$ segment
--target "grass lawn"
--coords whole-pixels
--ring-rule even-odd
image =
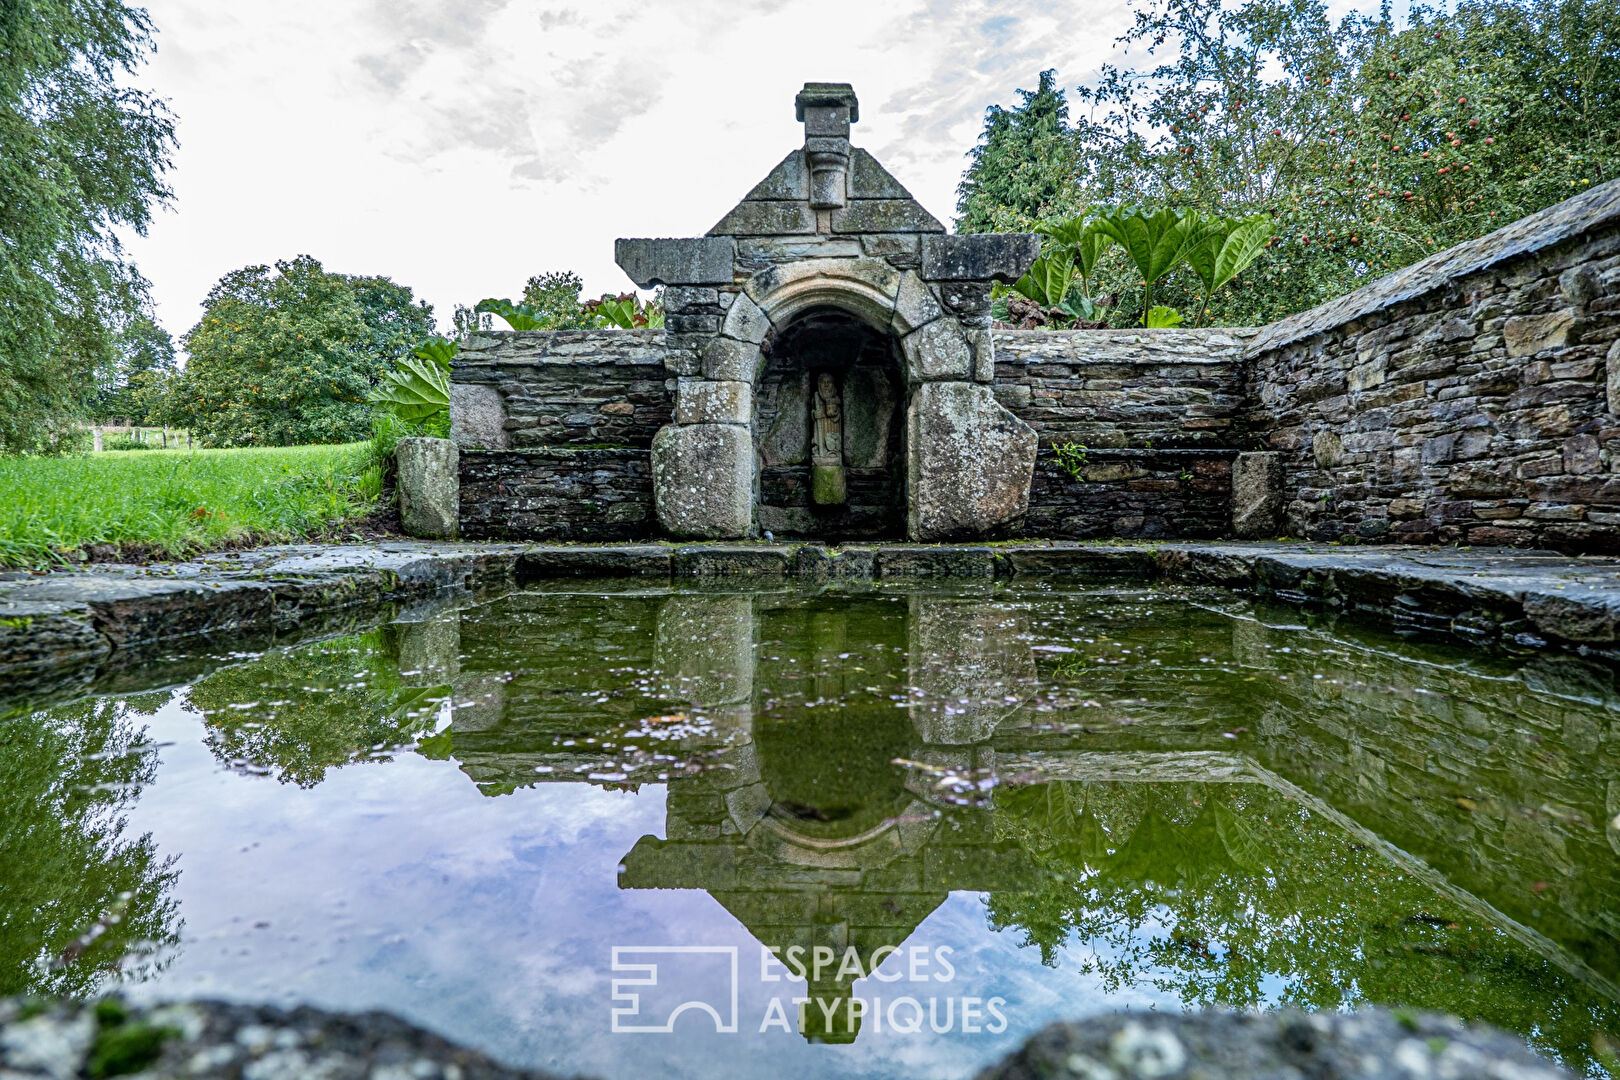
[[[0,566],[35,567],[77,559],[92,545],[113,545],[125,554],[173,557],[208,549],[296,539],[329,532],[377,509],[380,481],[370,442],[337,445],[278,448],[121,451],[54,458],[0,457]]]

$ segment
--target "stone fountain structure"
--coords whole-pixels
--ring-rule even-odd
[[[1036,452],[1036,433],[993,398],[994,346],[990,331],[990,283],[1015,281],[1038,253],[1038,237],[1019,235],[951,236],[871,154],[849,142],[860,108],[850,85],[811,83],[795,99],[805,144],[789,154],[702,238],[618,240],[616,260],[639,288],[663,287],[667,315],[665,367],[676,380],[673,421],[659,430],[652,443],[652,475],[658,522],[675,537],[739,538],[763,528],[790,535],[907,535],[919,541],[984,534],[1026,512]],[[783,497],[760,503],[761,488]]]

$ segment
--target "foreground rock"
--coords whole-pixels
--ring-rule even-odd
[[[1325,1080],[1572,1080],[1573,1074],[1532,1053],[1519,1038],[1489,1027],[1465,1025],[1454,1017],[1366,1009],[1353,1014],[1282,1012],[1253,1015],[1219,1012],[1183,1015],[1108,1015],[1088,1021],[1055,1024],[1039,1032],[1011,1057],[979,1074],[979,1080]]]
[[[316,1076],[331,1080],[453,1080],[543,1080],[553,1074],[508,1067],[385,1013],[339,1014],[306,1007],[294,1009],[206,1002],[140,1008],[109,999],[95,1005],[53,1004],[0,999],[0,1075],[12,1080],[119,1075],[277,1080]],[[1352,1014],[1269,1013],[1265,1014],[1113,1015],[1047,1027],[1002,1062],[980,1073],[979,1080],[1479,1080],[1572,1080],[1573,1075],[1530,1052],[1518,1037],[1444,1016],[1368,1010]]]
[[[286,1010],[273,1007],[204,1002],[144,1008],[126,1007],[110,999],[92,1007],[62,1003],[43,1011],[27,1000],[0,1001],[0,1075],[9,1080],[129,1075],[152,1078],[193,1077],[205,1080],[237,1080],[245,1075],[260,1080],[369,1080],[539,1080],[551,1074],[510,1068],[385,1013],[335,1014],[311,1008]]]

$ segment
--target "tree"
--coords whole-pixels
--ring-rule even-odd
[[[978,144],[969,152],[970,164],[958,188],[957,229],[961,232],[981,232],[1021,228],[1050,215],[1075,210],[1075,137],[1068,125],[1068,105],[1063,93],[1057,86],[1055,69],[1040,72],[1036,91],[1017,90],[1020,104],[1011,109],[990,106]]]
[[[89,412],[90,418],[103,422],[126,420],[139,424],[160,424],[166,422],[151,414],[149,406],[156,404],[149,391],[151,386],[165,379],[176,370],[175,349],[172,337],[148,315],[139,314],[118,336],[118,354],[113,365],[103,373],[98,392]]]
[[[172,120],[164,104],[127,81],[153,46],[153,25],[144,11],[117,0],[33,0],[0,6],[0,210],[0,364],[0,450],[11,452],[56,449],[86,410],[96,390],[96,374],[116,364],[120,331],[137,317],[145,304],[146,282],[127,259],[118,237],[120,227],[144,233],[152,208],[171,195],[163,180],[174,144]]]
[[[524,287],[522,303],[536,312],[545,322],[544,329],[586,329],[596,326],[597,322],[587,311],[580,297],[583,286],[582,279],[573,271],[552,271],[530,277]]]
[[[1388,11],[1333,20],[1320,0],[1162,0],[1141,10],[1120,43],[1161,59],[1152,67],[1104,66],[1096,82],[1075,91],[1085,113],[1069,131],[1075,187],[1067,197],[1077,208],[1096,203],[1148,203],[1240,218],[1264,212],[1274,221],[1276,238],[1266,259],[1210,302],[1211,321],[1237,325],[1265,322],[1317,304],[1445,247],[1478,236],[1614,175],[1620,164],[1620,0],[1461,0],[1453,7],[1416,4],[1401,25]],[[1020,225],[1031,216],[1029,200],[1013,190],[973,219]],[[1203,291],[1192,273],[1180,273],[1163,283],[1164,302],[1196,309]],[[1050,171],[1041,156],[1002,140],[1015,154],[1002,170]],[[1134,285],[1106,266],[1099,289]],[[991,116],[981,146],[993,138]]]
[[[373,355],[393,359],[405,354],[417,344],[434,335],[436,328],[432,306],[428,302],[415,300],[412,290],[385,277],[354,276],[347,279],[363,312],[367,327],[365,351]]]
[[[382,373],[421,336],[431,332],[431,308],[415,301],[410,290],[385,278],[344,276],[326,271],[318,260],[303,254],[294,260],[243,268],[221,277],[204,301],[204,316],[184,339],[191,358],[177,392],[179,419],[209,446],[286,445],[357,440],[370,434],[372,410],[367,398]]]

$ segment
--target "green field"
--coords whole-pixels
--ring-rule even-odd
[[[381,474],[370,442],[341,445],[243,449],[122,451],[52,458],[30,457],[0,458],[0,566],[33,567],[78,560],[91,545],[114,545],[125,556],[179,556],[203,550],[323,535],[377,509]]]

